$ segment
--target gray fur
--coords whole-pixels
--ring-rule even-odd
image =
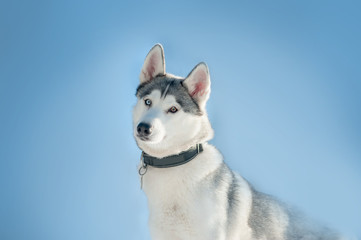
[[[237,200],[236,194],[238,185],[236,180],[234,174],[225,163],[222,163],[214,173],[213,175],[213,179],[214,189],[221,189],[224,187],[224,183],[227,183],[226,189],[227,207],[227,219],[230,220],[231,218],[230,214],[231,215],[236,204]]]
[[[313,222],[307,221],[301,213],[278,200],[274,197],[257,191],[251,185],[252,203],[250,215],[248,219],[248,224],[252,231],[252,239],[256,240],[260,239],[275,240],[280,239],[279,232],[275,231],[275,226],[282,225],[283,216],[282,215],[286,217],[286,224],[284,232],[281,237],[283,240],[335,240],[340,239],[340,236],[336,233],[325,227],[321,227]],[[205,184],[213,191],[217,192],[226,190],[223,196],[227,204],[226,214],[227,218],[227,225],[230,225],[234,223],[232,221],[237,213],[237,208],[240,203],[238,199],[239,191],[239,183],[233,171],[224,163],[223,163],[205,179]]]
[[[175,78],[167,75],[162,76],[158,76],[153,79],[149,82],[144,83],[139,85],[137,89],[136,95],[139,99],[149,94],[154,90],[160,90],[163,98],[167,95],[173,95],[176,99],[177,103],[181,105],[183,111],[193,114],[198,115],[202,115],[202,112],[199,107],[196,101],[189,95],[187,87],[182,83],[184,79]]]
[[[279,224],[279,211],[282,211],[288,219],[286,228],[283,237],[286,240],[339,240],[340,236],[333,231],[325,227],[322,227],[315,223],[309,220],[306,220],[301,213],[278,200],[275,197],[259,192],[252,188],[252,207],[250,216],[248,221],[249,225],[252,229],[253,237],[255,239],[278,239],[277,235],[274,232],[272,227]]]
[[[194,139],[185,138],[183,142],[191,142],[188,144],[180,143],[172,139],[158,142],[153,149],[144,143],[138,145],[144,151],[152,150],[155,156],[160,158],[174,154],[175,150],[179,151],[195,142],[204,144],[204,151],[195,158],[189,165],[185,164],[178,168],[165,169],[159,170],[150,166],[144,176],[144,189],[149,199],[152,217],[150,223],[155,239],[187,239],[258,240],[331,240],[342,239],[339,235],[327,229],[308,221],[298,212],[271,196],[257,191],[243,178],[229,168],[216,148],[206,143],[214,135],[203,106],[209,95],[205,95],[204,102],[197,100],[190,96],[185,79],[161,72],[158,63],[162,62],[164,70],[164,59],[163,48],[159,45],[150,51],[162,51],[158,60],[149,61],[159,68],[155,77],[152,71],[145,73],[137,90],[136,95],[140,101],[155,90],[159,90],[162,99],[171,94],[186,113],[203,116],[189,119],[187,130],[191,131],[195,121],[201,121],[201,130]],[[209,82],[208,68],[202,63],[207,76]],[[150,69],[155,66],[145,65],[144,69]],[[189,77],[197,67],[196,66],[188,76]],[[163,148],[162,143],[167,145]],[[191,89],[194,85],[189,85]],[[140,120],[136,119],[136,123]]]
[[[235,206],[237,205],[237,198],[236,194],[238,189],[238,185],[233,172],[231,170],[231,182],[228,188],[227,193],[227,204],[228,202],[227,209],[227,215],[228,225],[230,225],[232,217],[232,213],[234,213]]]
[[[273,197],[257,191],[253,189],[252,192],[252,205],[251,214],[248,221],[249,225],[253,231],[253,237],[256,239],[261,239],[267,236],[268,239],[277,239],[273,232],[273,225],[277,225],[277,223],[275,224],[279,217],[274,210],[275,207],[279,207],[278,204]]]
[[[306,219],[303,214],[296,210],[289,207],[286,210],[290,219],[288,228],[285,234],[285,239],[294,239],[299,240],[297,239],[308,240],[338,240],[343,239],[336,231],[320,225],[312,221]]]

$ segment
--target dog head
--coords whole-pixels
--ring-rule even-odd
[[[140,74],[140,85],[138,86],[136,94],[138,101],[133,110],[133,120],[134,136],[138,145],[142,150],[151,155],[160,158],[166,156],[180,153],[199,143],[207,141],[213,137],[213,132],[208,119],[206,111],[206,103],[210,94],[210,80],[208,68],[205,63],[201,63],[194,67],[194,68],[186,78],[177,77],[166,73],[165,66],[164,52],[161,45],[157,44],[151,49],[146,58]]]

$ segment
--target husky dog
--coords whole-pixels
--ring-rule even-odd
[[[268,240],[299,240],[340,239],[337,235],[327,229],[317,228],[298,217],[286,206],[268,195],[258,192],[243,178],[231,170],[224,162],[221,153],[213,146],[207,143],[214,135],[206,111],[206,103],[210,95],[210,77],[208,68],[205,63],[198,63],[186,78],[182,78],[166,73],[164,54],[162,46],[158,44],[151,49],[146,58],[140,74],[140,84],[137,89],[136,94],[138,101],[134,108],[133,115],[134,134],[137,144],[142,151],[142,160],[139,170],[143,189],[147,195],[150,214],[149,223],[152,240],[253,240],[257,239]]]

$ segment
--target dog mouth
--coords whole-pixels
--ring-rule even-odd
[[[140,140],[144,142],[147,142],[152,143],[155,139],[150,136],[144,136],[137,134],[136,137]],[[166,137],[166,135],[164,135],[160,141],[163,141]],[[157,139],[156,142],[158,142]]]
[[[151,140],[150,137],[147,136],[137,135],[137,138],[141,140],[142,141],[150,141]]]

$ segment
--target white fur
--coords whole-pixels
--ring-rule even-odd
[[[211,187],[201,187],[207,179],[223,162],[222,156],[217,149],[205,142],[213,136],[213,131],[210,126],[207,115],[198,116],[183,112],[171,94],[162,99],[160,90],[154,90],[151,94],[139,100],[134,109],[133,116],[134,126],[134,135],[136,136],[136,127],[141,121],[146,121],[154,125],[154,129],[151,140],[145,142],[136,137],[139,147],[149,154],[160,158],[166,156],[176,154],[186,150],[198,143],[203,143],[204,152],[188,163],[177,167],[161,169],[148,166],[147,172],[143,177],[143,188],[148,198],[150,213],[149,223],[152,239],[198,239],[249,239],[251,233],[247,224],[251,201],[251,195],[248,184],[238,175],[242,193],[238,198],[240,202],[236,221],[231,228],[227,227],[225,209],[227,205],[225,196],[226,192],[214,192]],[[180,110],[175,114],[170,115],[166,111],[172,106],[176,106]],[[152,99],[152,109],[147,109],[143,99]],[[203,216],[211,216],[206,218]]]
[[[177,154],[188,149],[201,141],[210,139],[213,135],[213,131],[210,126],[207,116],[197,116],[185,113],[180,107],[172,95],[168,95],[162,100],[160,91],[156,90],[149,95],[143,98],[152,100],[152,108],[148,110],[146,105],[144,103],[143,99],[138,102],[133,111],[134,135],[136,136],[136,127],[140,122],[145,121],[154,124],[154,132],[150,141],[145,142],[135,137],[139,147],[149,154],[159,158],[174,154]],[[167,111],[171,106],[175,106],[179,109],[177,113],[170,115]]]
[[[294,227],[295,233],[286,238],[286,230],[291,221],[288,214],[282,205],[265,197],[256,198],[249,184],[239,175],[226,170],[214,186],[214,179],[220,166],[224,166],[223,157],[217,149],[207,143],[214,135],[205,110],[205,105],[210,93],[210,81],[208,69],[205,64],[198,64],[184,81],[189,93],[199,105],[203,114],[198,115],[183,111],[173,95],[167,95],[163,98],[159,90],[154,90],[146,96],[138,100],[133,112],[134,136],[139,147],[148,154],[160,158],[185,151],[199,143],[203,144],[204,151],[191,161],[183,165],[169,168],[156,168],[148,166],[147,171],[143,177],[143,189],[147,196],[150,214],[149,223],[152,240],[246,240],[261,239],[276,240],[293,239],[292,235],[304,240],[317,239],[325,239],[314,233],[300,233],[302,228]],[[140,77],[141,84],[150,81],[159,74],[165,74],[165,68],[163,50],[160,45],[156,45],[147,56]],[[142,140],[137,134],[137,125],[142,122],[146,122],[154,126],[148,140]],[[235,181],[238,189],[233,192],[233,204],[231,209],[227,192]],[[260,199],[258,204],[262,205],[259,211],[255,211],[252,205],[256,199]],[[167,111],[172,106],[176,106],[179,111],[173,114]],[[252,228],[252,223],[255,219],[264,225]],[[145,105],[144,99],[150,99],[152,103],[151,107]],[[262,229],[270,229],[265,234]],[[195,86],[201,82],[201,86]]]
[[[240,210],[243,214],[240,214],[238,221],[243,224],[237,224],[234,229],[226,229],[225,209],[226,203],[219,197],[225,192],[214,192],[209,188],[201,188],[202,183],[222,162],[222,156],[213,146],[205,144],[203,153],[197,159],[178,167],[166,169],[149,168],[143,179],[144,185],[144,190],[148,198],[150,214],[149,222],[152,239],[162,240],[175,239],[203,240],[214,239],[241,239],[240,236],[249,238],[250,229],[247,224],[248,214],[250,202],[250,196],[248,184],[243,181],[243,190],[245,194],[240,197],[241,205],[244,211]],[[234,238],[230,238],[229,234],[233,234]],[[205,216],[211,216],[206,219]]]

